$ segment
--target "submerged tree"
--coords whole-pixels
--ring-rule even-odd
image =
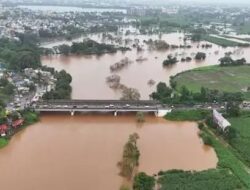
[[[139,150],[137,146],[137,140],[139,139],[139,135],[136,133],[135,133],[131,135],[130,134],[128,142],[125,144],[123,152],[123,156],[122,161],[118,163],[119,166],[121,170],[120,173],[120,175],[128,179],[131,179],[133,176],[135,172],[135,168],[139,165],[139,157],[140,155]]]
[[[136,117],[138,123],[141,123],[145,121],[144,114],[143,112],[137,112]]]
[[[122,95],[121,100],[140,100],[141,95],[140,94],[138,90],[133,88],[127,88],[127,87],[122,90]]]
[[[206,53],[200,52],[198,52],[195,57],[196,60],[202,60],[206,59]]]

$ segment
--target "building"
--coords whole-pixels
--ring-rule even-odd
[[[16,129],[17,128],[18,128],[23,125],[24,121],[23,119],[19,119],[17,120],[12,123],[12,127]]]
[[[8,127],[6,124],[2,124],[1,126],[0,124],[0,134],[1,136],[5,136],[7,131]]]
[[[224,131],[228,129],[227,128],[231,126],[231,124],[227,121],[229,120],[227,120],[223,117],[221,113],[220,113],[216,110],[214,108],[213,113],[213,120],[216,125],[221,129]]]

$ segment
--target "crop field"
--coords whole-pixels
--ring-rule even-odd
[[[250,113],[243,113],[240,117],[234,118],[230,118],[229,120],[232,126],[236,131],[236,137],[231,140],[230,143],[234,149],[238,150],[237,151],[240,155],[247,163],[250,166],[250,125]]]
[[[199,92],[202,86],[211,89],[217,89],[221,91],[230,92],[238,92],[247,93],[247,88],[250,87],[250,66],[244,65],[246,66],[235,66],[225,67],[215,66],[207,67],[196,69],[182,73],[176,76],[175,77],[174,79],[177,83],[177,89],[180,89],[183,85],[193,92]]]

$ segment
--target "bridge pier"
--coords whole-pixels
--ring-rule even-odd
[[[115,118],[117,115],[117,111],[115,111],[114,114]]]
[[[75,112],[73,111],[71,111],[71,116],[74,116]]]

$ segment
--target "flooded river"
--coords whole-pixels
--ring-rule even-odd
[[[134,116],[123,116],[115,117],[111,115],[95,116],[88,115],[82,116],[80,115],[72,117],[68,115],[43,115],[40,122],[24,130],[14,137],[6,148],[0,150],[0,166],[2,175],[1,180],[1,189],[18,190],[80,190],[84,189],[93,190],[118,190],[122,182],[122,178],[118,176],[119,171],[117,164],[120,160],[122,156],[123,147],[127,140],[129,135],[137,131],[139,135],[138,145],[141,153],[139,170],[147,172],[149,174],[154,174],[161,170],[173,169],[198,170],[202,170],[215,167],[217,162],[215,152],[209,147],[203,146],[197,134],[198,130],[195,123],[185,122],[171,122],[152,116],[148,116],[144,125],[140,126],[136,124]]]
[[[106,82],[106,77],[113,75],[110,71],[110,65],[111,65],[127,57],[134,62],[127,67],[120,71],[115,73],[121,77],[121,83],[129,87],[132,87],[138,89],[141,95],[141,99],[149,99],[149,95],[154,91],[156,86],[149,86],[148,82],[151,78],[157,83],[161,81],[168,83],[170,77],[184,71],[199,67],[218,64],[218,60],[223,57],[225,53],[230,51],[234,53],[233,58],[240,58],[245,57],[250,59],[249,52],[250,54],[250,49],[234,48],[223,48],[215,45],[211,48],[205,49],[196,43],[190,43],[193,47],[189,49],[182,49],[184,48],[164,51],[160,51],[148,50],[146,46],[144,47],[145,51],[139,52],[133,49],[124,53],[120,52],[112,54],[106,54],[98,56],[97,55],[65,56],[59,55],[43,57],[41,62],[45,65],[53,67],[59,70],[64,69],[73,76],[72,86],[73,88],[72,97],[76,99],[119,99],[121,96],[120,92],[115,91],[109,88]],[[180,62],[171,67],[163,67],[162,62],[166,59],[169,54],[176,55],[179,61],[183,57],[189,56],[193,58],[198,51],[205,52],[207,56],[206,60],[202,61]],[[170,44],[178,45],[183,44],[183,39],[184,35],[181,33],[174,33],[163,35],[161,39],[164,40]],[[132,39],[136,38],[141,41],[150,39],[159,39],[158,35],[146,36],[141,35],[137,36],[127,37]],[[135,62],[138,57],[148,58],[147,60],[142,62]],[[44,47],[51,47],[55,45],[59,45],[59,43],[45,45]],[[100,40],[97,35],[90,37],[95,40]],[[80,42],[83,38],[75,39]],[[71,42],[63,42],[60,43],[66,43],[70,44]],[[204,44],[207,42],[202,42],[199,44]]]
[[[2,174],[0,181],[1,189],[18,190],[80,190],[84,189],[93,190],[118,190],[122,182],[117,165],[122,156],[123,147],[131,133],[137,132],[140,137],[138,144],[141,155],[139,162],[139,171],[143,171],[151,175],[161,170],[175,169],[192,170],[203,170],[216,167],[217,158],[213,149],[203,145],[198,135],[198,129],[195,123],[189,122],[172,122],[152,116],[147,116],[144,125],[138,125],[135,120],[135,115],[120,115],[116,117],[109,115],[77,115],[72,118],[69,114],[61,115],[50,114],[52,115],[42,115],[39,123],[29,127],[15,136],[7,147],[0,150],[0,167]],[[117,73],[121,78],[121,84],[139,89],[142,99],[147,99],[156,86],[148,87],[147,80],[163,81],[168,83],[169,77],[183,71],[203,66],[218,64],[218,59],[223,56],[225,52],[232,51],[236,58],[246,57],[250,62],[249,49],[228,48],[224,49],[215,45],[209,49],[203,49],[196,44],[192,44],[193,48],[189,49],[180,49],[164,51],[151,51],[146,49],[139,53],[134,49],[125,53],[120,52],[113,54],[81,56],[54,56],[42,58],[42,63],[60,70],[64,69],[71,74],[73,78],[72,85],[73,89],[72,98],[77,99],[119,99],[122,94],[109,88],[105,81],[107,76],[112,74],[109,69],[110,65],[126,57],[135,61],[126,68]],[[171,67],[162,68],[162,62],[170,53],[177,55],[179,60],[182,56],[192,56],[198,51],[207,52],[207,60],[200,62],[180,62]],[[171,40],[171,44],[182,44],[181,33],[164,35],[162,39]],[[134,60],[141,56],[147,58],[144,62],[139,63]]]

